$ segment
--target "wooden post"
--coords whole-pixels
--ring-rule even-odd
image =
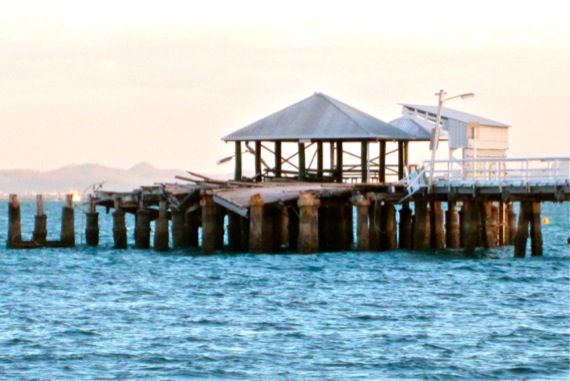
[[[303,254],[315,253],[318,252],[319,247],[318,216],[318,208],[320,205],[320,200],[310,193],[308,192],[302,192],[298,200],[299,212],[299,228],[298,251]]]
[[[45,244],[47,236],[47,217],[44,212],[43,195],[39,194],[36,196],[37,206],[37,210],[35,218],[35,223],[33,235],[33,241],[41,245]],[[87,225],[89,228],[89,221],[90,223],[89,215],[87,215]],[[97,241],[98,239],[98,228],[97,230]],[[89,241],[87,243],[89,246]],[[97,245],[95,242],[95,246]]]
[[[437,202],[431,201],[431,213],[430,217],[431,219],[430,223],[431,227],[431,247],[435,249],[440,250],[445,248],[445,243],[444,216],[443,211],[441,206],[441,202]]]
[[[357,208],[357,251],[370,251],[369,240],[369,208],[371,203],[369,198],[362,195],[357,195],[354,199],[355,204]]]
[[[323,181],[324,160],[323,155],[324,157],[323,148],[323,142],[318,140],[317,145],[317,180],[319,181]]]
[[[380,147],[379,158],[379,183],[382,183],[381,184],[386,182],[386,141],[380,141],[379,143]]]
[[[367,183],[368,181],[368,147],[369,143],[366,141],[362,141],[361,144],[361,182],[363,183]]]
[[[282,177],[282,142],[280,141],[276,141],[274,142],[275,164],[275,177],[278,178]]]
[[[240,238],[241,244],[240,242],[241,252],[245,253],[249,252],[249,229],[250,223],[249,219],[240,216],[240,226],[241,234]]]
[[[499,227],[498,246],[502,246],[506,244],[508,238],[508,234],[507,219],[508,221],[506,210],[507,209],[504,201],[500,201],[499,204],[498,219],[499,217]]]
[[[541,203],[533,201],[531,204],[532,218],[530,224],[531,246],[531,254],[534,258],[534,256],[543,256],[543,241],[541,229]]]
[[[430,226],[427,209],[427,202],[423,201],[415,201],[414,204],[415,214],[414,212],[413,237],[413,249],[418,250],[425,250],[429,249],[430,243]]]
[[[450,249],[455,249],[460,248],[460,235],[459,218],[459,214],[456,208],[456,203],[452,201],[448,201],[448,209],[445,215],[446,225],[445,229],[446,241],[446,247]]]
[[[99,215],[96,211],[96,205],[93,196],[90,196],[89,201],[89,210],[86,214],[86,225],[85,230],[86,244],[89,246],[97,246],[99,242],[99,230],[98,217]],[[34,240],[36,240],[35,235],[36,235],[34,232]],[[45,241],[45,235],[44,237],[44,243]]]
[[[465,254],[470,255],[474,254],[479,235],[478,226],[478,209],[475,201],[464,201],[462,208],[462,218],[463,232],[464,236],[462,240],[463,248]]]
[[[256,141],[255,144],[255,178],[257,182],[263,181],[262,180],[262,167],[261,146],[261,141]]]
[[[514,258],[524,258],[526,255],[526,246],[528,237],[529,227],[530,222],[532,218],[532,203],[528,201],[522,201],[520,204],[520,208],[517,231],[514,242]]]
[[[74,219],[73,198],[73,194],[67,194],[65,198],[65,203],[62,209],[61,234],[61,242],[63,246],[70,247],[75,247],[75,232]]]
[[[151,219],[151,215],[149,210],[147,209],[143,199],[141,197],[139,208],[136,214],[135,239],[135,247],[138,249],[146,249],[150,248]]]
[[[241,217],[239,214],[229,211],[228,214],[228,243],[229,249],[233,252],[239,252],[242,250],[241,243],[242,245],[241,234],[242,234],[241,229]]]
[[[488,228],[487,238],[488,244],[491,248],[499,246],[500,238],[500,234],[499,209],[498,205],[492,204],[494,203],[489,202],[488,211],[489,213],[487,221],[487,230]]]
[[[234,180],[239,181],[243,180],[242,179],[242,161],[241,142],[239,141],[235,141],[235,165]]]
[[[169,231],[168,208],[168,202],[165,200],[159,200],[159,213],[158,218],[155,222],[154,237],[154,250],[159,251],[168,251],[169,247]]]
[[[517,232],[517,217],[514,209],[514,205],[512,201],[507,204],[508,238],[506,242],[507,245],[514,245]]]
[[[337,182],[342,183],[343,181],[343,142],[341,141],[337,141],[336,144],[336,160],[335,177]]]
[[[383,234],[382,235],[383,215],[382,202],[378,200],[374,200],[371,204],[369,211],[369,250],[374,251],[378,251],[382,250],[382,244],[384,243],[382,238]]]
[[[264,202],[260,194],[255,194],[250,198],[249,219],[250,223],[249,228],[249,252],[254,253],[263,253],[263,234],[264,212]]]
[[[384,223],[383,222],[384,232],[383,243],[382,247],[386,250],[394,250],[397,248],[396,215],[396,211],[394,205],[391,203],[384,203],[382,208],[382,212]]]
[[[21,216],[20,203],[16,194],[9,194],[9,212],[7,248],[16,248],[22,243],[21,222]]]
[[[409,206],[408,201],[402,205],[402,209],[400,211],[399,242],[399,248],[408,250],[412,249],[412,212]]]
[[[347,251],[352,248],[353,240],[353,207],[350,203],[349,205],[341,206],[339,208],[339,249],[343,251]]]
[[[305,144],[300,142],[298,144],[298,161],[299,159],[298,165],[299,169],[298,176],[298,180],[301,181],[305,181],[306,171],[305,149]]]
[[[125,249],[128,247],[127,240],[127,230],[125,220],[125,212],[121,208],[121,197],[114,197],[114,212],[112,213],[113,221],[113,229],[114,247],[117,249]]]
[[[184,229],[186,237],[185,241],[186,241],[188,246],[196,248],[199,247],[199,231],[200,221],[199,223],[200,214],[199,210],[195,211],[188,210],[184,215]]]
[[[172,244],[173,248],[177,249],[178,248],[188,247],[188,237],[185,230],[185,215],[184,211],[172,208],[171,211],[172,224],[171,226]]]
[[[217,214],[216,205],[213,200],[213,195],[209,193],[204,193],[201,198],[200,202],[202,213],[202,252],[205,254],[212,254],[216,252],[218,244],[217,230],[224,227],[217,226],[220,222]]]
[[[299,221],[299,214],[300,212],[297,206],[292,205],[287,208],[288,217],[288,221],[289,251],[298,252],[299,226],[300,222]]]
[[[404,162],[405,158],[404,151],[404,142],[402,141],[398,141],[398,179],[403,179],[404,177]]]

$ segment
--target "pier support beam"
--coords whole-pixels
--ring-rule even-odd
[[[8,227],[8,231],[7,248],[16,248],[22,243],[21,222],[21,216],[20,203],[17,194],[10,194],[9,199]]]
[[[532,202],[531,204],[532,218],[530,222],[531,248],[531,256],[543,256],[543,241],[541,227],[541,202]]]
[[[462,217],[461,221],[462,225],[462,235],[463,233],[462,243],[465,254],[470,255],[474,254],[477,243],[479,240],[478,217],[478,209],[476,203],[473,201],[464,201],[462,208]]]
[[[171,228],[172,241],[172,245],[174,249],[188,247],[188,237],[185,230],[185,212],[172,208],[171,211],[171,217],[172,221]]]
[[[159,251],[168,251],[169,245],[169,232],[168,209],[168,202],[165,200],[160,200],[159,205],[159,214],[158,218],[155,222],[154,239],[154,250]]]
[[[446,247],[450,249],[455,249],[460,248],[460,237],[459,214],[456,208],[456,203],[451,200],[448,204],[448,209],[445,215],[446,226],[445,230],[446,240]]]
[[[294,205],[287,206],[288,220],[288,238],[289,248],[288,246],[289,251],[298,252],[299,226],[300,222],[299,219],[299,215],[300,211],[298,207]]]
[[[378,200],[373,200],[375,201],[371,201],[371,205],[369,209],[369,250],[374,251],[378,251],[382,250],[383,240],[383,223],[383,207],[382,202]]]
[[[399,240],[399,248],[408,250],[412,249],[412,232],[413,234],[412,225],[412,212],[409,206],[409,203],[404,203],[400,212]]]
[[[137,212],[136,216],[135,239],[135,247],[138,249],[150,249],[151,216],[150,212],[145,206],[143,201],[141,200],[140,208]]]
[[[47,217],[44,212],[43,195],[36,195],[37,206],[37,210],[35,218],[35,222],[33,234],[33,241],[41,245],[45,244],[47,236]],[[87,221],[89,224],[89,219]]]
[[[98,221],[99,213],[96,212],[96,205],[92,195],[90,196],[89,203],[89,210],[86,214],[86,223],[85,232],[86,244],[89,246],[97,246],[99,242],[99,225]]]
[[[515,236],[514,245],[514,258],[524,258],[526,255],[526,246],[528,237],[529,227],[530,222],[532,218],[532,203],[527,201],[522,201],[520,204],[520,210],[519,215],[517,232]]]
[[[383,222],[382,224],[383,230],[381,238],[381,248],[384,250],[394,250],[397,248],[396,215],[396,211],[394,205],[390,203],[384,203],[382,208]]]
[[[114,212],[112,213],[113,221],[113,229],[114,247],[117,249],[125,249],[128,247],[127,240],[127,230],[125,220],[125,212],[121,208],[121,198],[117,196],[114,200]]]
[[[184,225],[185,232],[187,243],[189,247],[198,248],[199,244],[200,210],[195,210],[193,211],[189,209],[184,215],[185,218]]]
[[[507,205],[507,213],[506,211],[507,216],[508,232],[506,243],[508,245],[514,245],[515,239],[517,232],[517,218],[516,214],[514,210],[514,205],[511,201]]]
[[[267,221],[267,215],[264,209],[264,202],[260,194],[255,194],[250,198],[249,221],[249,253],[266,253],[270,252],[270,245],[267,241],[267,232],[268,228],[267,224],[270,224],[270,221]]]
[[[228,243],[229,249],[233,252],[242,252],[242,227],[241,218],[242,218],[239,214],[229,211],[228,214]]]
[[[441,202],[433,202],[432,200],[430,211],[431,209],[430,222],[431,228],[430,237],[430,241],[431,247],[435,249],[440,250],[445,248],[445,242],[444,217]]]
[[[220,217],[220,212],[213,199],[213,195],[208,193],[204,193],[200,201],[202,213],[202,252],[205,254],[212,254],[221,249],[223,245],[223,218]],[[222,245],[220,245],[220,238],[222,241]]]
[[[415,201],[414,204],[415,214],[414,212],[413,237],[413,249],[418,250],[425,250],[429,249],[430,243],[430,221],[427,207],[427,203],[423,201]]]
[[[357,209],[357,251],[369,251],[370,249],[369,242],[370,244],[369,223],[369,209],[371,204],[370,199],[362,195],[358,195],[353,199]]]
[[[61,240],[62,246],[69,247],[75,247],[75,231],[73,201],[73,194],[67,194],[65,198],[65,203],[62,209],[61,232]]]
[[[299,253],[306,254],[314,253],[318,252],[319,247],[318,216],[318,208],[320,205],[320,200],[310,193],[306,192],[300,194],[298,201],[299,211],[299,230],[298,249]]]

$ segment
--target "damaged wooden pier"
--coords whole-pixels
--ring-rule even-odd
[[[420,170],[419,178],[424,182],[409,180],[388,184],[360,183],[254,182],[222,181],[205,178],[183,178],[191,184],[162,184],[138,189],[130,192],[95,191],[87,202],[85,240],[88,246],[97,246],[99,240],[98,209],[112,210],[114,247],[121,250],[128,247],[127,231],[134,231],[134,248],[161,251],[178,249],[211,254],[224,252],[247,253],[308,253],[350,251],[376,252],[399,249],[422,250],[461,249],[471,255],[477,247],[489,248],[514,244],[514,257],[525,257],[529,237],[532,256],[542,256],[541,202],[570,202],[570,181],[566,179],[516,182],[472,181],[463,176],[460,180],[444,179],[437,173],[438,181],[431,187],[425,185],[425,177]],[[45,241],[45,225],[40,200],[33,239],[27,243],[21,240],[18,197],[12,196],[9,206],[9,248],[74,246],[73,210],[69,196],[63,210],[61,241]],[[125,214],[135,214],[135,226],[127,229]],[[515,212],[515,203],[519,205],[518,221]],[[485,171],[481,166],[478,176]]]

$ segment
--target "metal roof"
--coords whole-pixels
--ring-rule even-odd
[[[482,125],[500,127],[510,127],[509,125],[489,119],[464,112],[444,107],[442,111],[442,117],[449,119],[454,119],[464,123],[477,122]],[[418,111],[427,113],[432,114],[435,120],[437,113],[437,106],[422,105],[410,104],[400,104],[409,110],[413,111],[417,110]]]
[[[431,132],[435,125],[435,123],[425,119],[419,118],[413,115],[406,114],[390,122],[390,124],[407,133],[413,136],[415,138],[412,140],[429,141],[431,137]],[[440,140],[448,140],[448,132],[442,129],[440,131]]]
[[[270,141],[300,140],[413,140],[413,137],[401,130],[372,116],[341,102],[322,93],[316,93],[311,96],[223,137],[224,141],[257,141],[261,140]]]

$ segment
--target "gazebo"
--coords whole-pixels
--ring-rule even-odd
[[[316,93],[311,96],[223,137],[222,141],[235,143],[235,180],[242,180],[242,153],[253,153],[255,164],[254,181],[293,178],[302,181],[336,182],[353,181],[386,183],[386,176],[395,176],[399,179],[404,178],[408,160],[408,142],[419,139],[415,136],[381,120],[322,93]],[[387,164],[387,155],[397,153],[396,164]],[[388,152],[386,144],[391,144],[396,147]],[[355,153],[348,148],[356,145]]]

